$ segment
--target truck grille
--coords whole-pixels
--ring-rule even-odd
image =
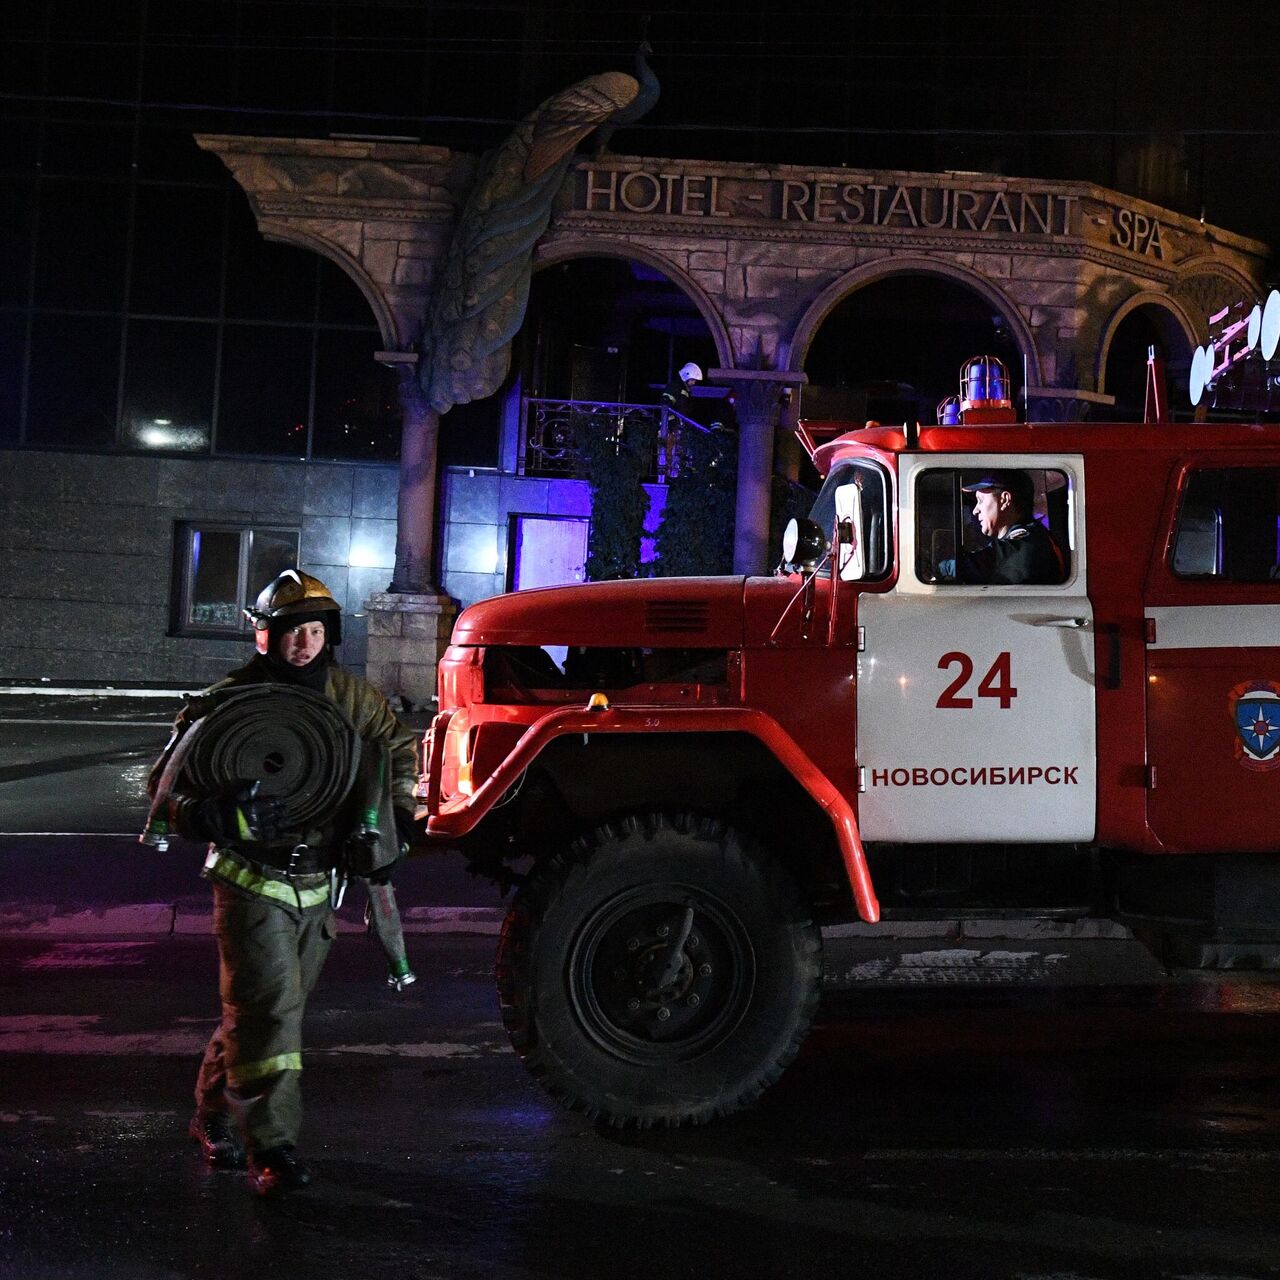
[[[709,602],[702,600],[655,600],[646,603],[645,625],[648,631],[669,633],[674,632],[693,633],[707,631],[709,616]]]

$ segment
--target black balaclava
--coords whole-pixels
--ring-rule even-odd
[[[328,670],[334,656],[331,638],[332,632],[329,616],[331,609],[291,614],[271,620],[268,627],[268,653],[260,656],[275,681],[294,684],[322,693],[325,689]],[[315,658],[305,666],[297,667],[283,659],[278,652],[280,637],[298,625],[319,620],[325,624],[326,644]]]

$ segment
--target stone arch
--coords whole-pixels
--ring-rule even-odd
[[[801,371],[814,337],[822,323],[845,298],[870,284],[894,275],[926,275],[943,278],[968,288],[986,300],[1006,318],[1016,345],[1027,361],[1029,382],[1033,385],[1040,383],[1040,359],[1033,334],[1016,302],[980,273],[945,261],[917,255],[883,258],[857,267],[843,274],[829,285],[809,304],[784,347],[785,359],[779,359],[779,367],[796,373]]]
[[[661,254],[626,241],[600,238],[575,237],[540,243],[535,252],[534,269],[581,257],[603,257],[627,259],[641,262],[662,273],[693,302],[707,326],[722,368],[734,368],[733,350],[726,325],[711,298],[683,269]]]
[[[354,281],[372,310],[384,345],[389,350],[403,349],[408,337],[401,334],[394,314],[377,282],[372,279],[360,262],[332,241],[286,222],[259,222],[259,229],[266,239],[313,251],[330,260]]]
[[[1105,325],[1099,342],[1095,370],[1095,385],[1101,393],[1106,393],[1106,368],[1114,338],[1122,322],[1135,311],[1144,307],[1151,307],[1163,314],[1163,322],[1157,321],[1157,327],[1165,334],[1173,324],[1186,343],[1188,350],[1198,345],[1199,339],[1194,323],[1183,307],[1173,298],[1166,294],[1149,291],[1142,291],[1135,294],[1118,307]]]
[[[1195,325],[1197,333],[1207,337],[1207,316],[1222,306],[1259,294],[1262,283],[1209,254],[1202,254],[1179,263],[1177,278],[1170,287],[1170,293],[1203,315],[1199,323]]]

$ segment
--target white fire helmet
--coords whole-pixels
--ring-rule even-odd
[[[692,381],[701,382],[704,378],[703,372],[699,365],[692,362],[688,362],[679,369],[678,375],[682,381],[687,383]]]

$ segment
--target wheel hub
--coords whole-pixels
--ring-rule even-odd
[[[581,930],[571,966],[571,993],[587,1030],[613,1052],[646,1061],[678,1059],[701,1051],[727,1034],[741,1016],[753,984],[754,962],[749,940],[738,918],[719,902],[667,896],[640,902],[633,893],[600,908]]]

